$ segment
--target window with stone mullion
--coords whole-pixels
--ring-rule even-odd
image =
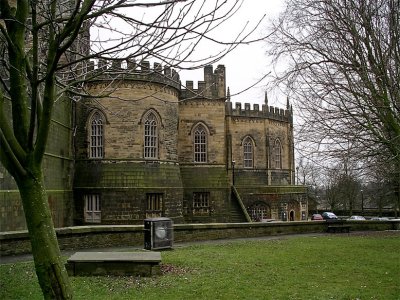
[[[210,207],[209,206],[209,193],[207,192],[196,192],[198,193],[194,193],[194,196],[193,207],[198,208]]]
[[[278,138],[275,142],[274,148],[275,156],[275,168],[277,169],[281,169],[282,167],[282,148],[281,143],[279,139]]]
[[[194,156],[195,162],[206,162],[207,160],[207,155],[206,157],[207,149],[207,145],[206,132],[203,126],[199,125],[195,131],[194,146]]]
[[[247,168],[252,168],[253,166],[253,149],[251,140],[247,139],[246,140],[243,145],[244,163],[244,167]]]
[[[95,113],[92,118],[91,124],[90,141],[90,158],[103,158],[103,121],[101,116],[97,113]]]
[[[157,158],[157,124],[155,118],[153,114],[150,114],[145,122],[145,136],[144,157],[146,158]]]

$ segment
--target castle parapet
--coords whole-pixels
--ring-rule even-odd
[[[197,89],[195,89],[193,81],[186,81],[185,87],[181,91],[181,99],[205,99],[226,99],[226,84],[225,67],[222,65],[218,65],[214,72],[213,70],[213,66],[209,65],[209,66],[204,67],[204,80],[197,83]]]
[[[149,61],[142,61],[139,63],[132,59],[123,60],[121,59],[99,59],[96,68],[93,60],[89,63],[87,68],[88,72],[92,71],[94,75],[94,79],[90,80],[91,82],[106,81],[118,80],[151,82],[163,84],[174,87],[179,90],[180,88],[180,80],[179,75],[175,70],[168,66],[163,66],[159,63],[154,63],[152,68]]]
[[[292,113],[291,109],[284,109],[272,106],[262,105],[262,109],[260,110],[259,104],[254,104],[251,110],[251,103],[245,103],[242,109],[242,103],[236,101],[234,108],[232,106],[232,102],[226,102],[226,111],[228,116],[236,117],[235,116],[254,118],[263,118],[276,120],[281,121],[292,122]]]

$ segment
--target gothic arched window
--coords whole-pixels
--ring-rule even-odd
[[[99,112],[95,112],[92,116],[90,120],[89,139],[89,157],[94,159],[103,158],[104,156],[104,118]]]
[[[200,124],[195,128],[194,133],[194,161],[197,162],[207,162],[207,132],[205,127],[201,124]]]
[[[273,160],[274,158],[275,168],[277,169],[281,169],[282,167],[282,147],[281,143],[279,139],[276,139],[274,145],[274,155]]]
[[[243,164],[244,168],[253,168],[253,142],[251,138],[249,137],[247,137],[243,142]]]
[[[157,158],[158,154],[158,136],[157,119],[154,113],[152,112],[145,117],[144,126],[144,158],[150,158],[154,159]]]

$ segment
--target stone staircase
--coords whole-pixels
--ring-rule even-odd
[[[245,210],[245,209],[240,198],[240,196],[234,186],[232,186],[231,202],[230,211],[230,215],[231,221],[232,223],[236,223],[251,222],[250,218]]]
[[[230,222],[233,223],[240,223],[247,222],[247,221],[240,207],[236,202],[236,200],[233,200],[231,204],[230,213]]]

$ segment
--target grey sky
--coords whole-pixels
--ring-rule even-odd
[[[222,59],[219,64],[225,64],[227,75],[227,84],[230,88],[231,95],[239,93],[255,83],[263,77],[266,73],[270,71],[265,53],[265,48],[266,44],[262,42],[249,45],[242,45]],[[269,19],[276,17],[283,8],[284,0],[269,0],[265,1],[251,0],[245,0],[241,8],[233,19],[229,20],[228,29],[221,30],[221,38],[232,36],[240,31],[249,20],[249,27],[255,26],[265,13],[266,16],[262,23],[253,35],[253,38],[258,38],[266,34],[266,27]],[[264,104],[264,97],[266,80],[259,83],[248,91],[232,97],[231,102],[244,102]],[[197,87],[197,81],[202,79],[203,70],[181,72],[180,76],[183,84],[188,80],[193,80]],[[270,105],[281,105],[286,104],[286,99],[282,99],[282,95],[271,93],[269,96]]]

